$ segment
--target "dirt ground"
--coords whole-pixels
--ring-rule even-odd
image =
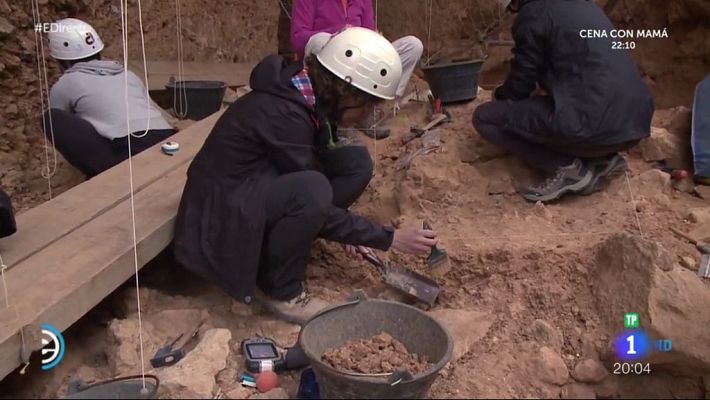
[[[707,199],[673,188],[669,175],[653,169],[639,147],[628,154],[629,174],[614,181],[606,191],[585,197],[572,197],[550,206],[528,204],[515,192],[516,186],[534,177],[522,164],[482,141],[469,123],[476,106],[491,98],[486,90],[475,101],[448,107],[454,118],[426,139],[433,152],[406,159],[423,145],[420,139],[403,146],[400,141],[412,125],[424,124],[424,103],[409,103],[392,122],[392,138],[376,142],[362,137],[376,164],[375,178],[353,210],[382,223],[411,224],[427,218],[438,232],[451,261],[450,270],[434,277],[443,290],[432,313],[449,327],[455,342],[454,356],[431,388],[431,398],[510,397],[697,398],[710,397],[710,362],[702,342],[697,342],[698,366],[682,351],[690,345],[684,323],[693,319],[692,304],[709,293],[710,283],[696,280],[696,286],[672,286],[666,291],[674,296],[663,307],[649,306],[650,312],[675,317],[677,329],[663,331],[679,344],[679,359],[654,364],[652,375],[615,375],[609,342],[623,329],[622,320],[610,328],[607,316],[615,297],[601,290],[605,282],[598,277],[605,248],[623,232],[644,243],[660,243],[670,260],[663,267],[689,273],[701,256],[693,246],[673,235],[668,228],[691,229],[707,222],[707,217],[690,217],[691,211],[710,209]],[[277,321],[264,312],[237,303],[213,286],[183,272],[166,256],[146,267],[140,276],[145,352],[148,357],[182,330],[202,320],[198,344],[179,365],[156,372],[164,383],[163,398],[212,397],[217,391],[227,398],[247,398],[257,393],[239,386],[238,379],[244,368],[238,345],[242,339],[257,335],[270,336],[284,347],[296,343],[299,327]],[[611,15],[623,27],[670,28],[670,39],[643,42],[633,54],[653,91],[657,106],[653,127],[666,128],[670,135],[660,142],[682,143],[674,148],[674,155],[687,164],[688,110],[676,107],[690,104],[694,85],[710,67],[710,31],[700,16],[710,14],[701,1],[665,2],[618,1]],[[0,383],[0,398],[54,397],[65,393],[70,380],[78,376],[88,381],[140,373],[135,288],[130,281],[65,333],[68,348],[63,363],[48,373],[31,366],[27,375],[13,374]],[[5,94],[0,96],[0,110],[6,123],[0,139],[1,185],[14,194],[20,211],[46,200],[46,183],[38,173],[45,164],[33,118],[11,108],[37,109],[35,93],[25,88],[38,85],[29,72],[21,72],[21,85],[3,78]],[[364,289],[369,296],[407,301],[384,287],[377,274],[367,266],[346,256],[339,245],[318,241],[308,271],[308,290],[332,302],[340,302],[356,288]],[[482,80],[495,85],[505,70],[508,49],[497,49]],[[70,167],[60,163],[55,194],[82,181]],[[427,273],[422,258],[388,254],[390,260]],[[289,396],[295,397],[298,374],[283,374],[282,385]],[[386,25],[392,10],[383,9],[384,30],[393,34],[415,33],[416,26],[395,29]],[[647,288],[634,284],[631,276],[628,292],[640,299]],[[217,49],[195,47],[192,51],[206,57],[216,55]],[[0,52],[0,61],[11,68],[7,53]],[[675,263],[690,258],[688,270]],[[225,48],[225,59],[240,58]],[[417,81],[418,90],[426,90],[424,82]],[[275,35],[275,27],[260,31]],[[638,310],[614,309],[617,314]],[[13,19],[19,7],[11,5]],[[698,327],[707,322],[696,318]]]
[[[708,207],[706,200],[671,189],[668,175],[654,170],[633,151],[629,156],[630,174],[613,182],[606,191],[586,197],[570,198],[551,206],[528,204],[514,192],[516,177],[527,176],[523,166],[482,143],[468,121],[474,108],[491,95],[484,91],[475,102],[449,107],[454,120],[437,130],[441,146],[433,152],[413,158],[408,169],[397,171],[401,159],[422,145],[418,139],[403,147],[399,141],[413,124],[424,123],[424,104],[409,103],[393,122],[393,138],[375,143],[363,137],[377,163],[375,179],[353,210],[381,222],[412,223],[424,217],[433,223],[451,260],[451,270],[436,279],[443,289],[433,313],[447,312],[457,345],[463,346],[432,387],[431,397],[553,397],[590,393],[602,398],[656,398],[667,397],[702,398],[706,392],[700,375],[677,375],[675,366],[655,366],[651,376],[616,376],[604,371],[602,383],[577,383],[571,378],[582,361],[603,363],[605,371],[612,371],[609,342],[622,326],[611,329],[602,323],[604,299],[596,295],[594,282],[598,245],[619,231],[661,243],[676,258],[680,256],[699,257],[695,248],[669,233],[668,226],[686,229],[688,210]],[[237,384],[243,368],[237,345],[242,339],[256,335],[273,336],[282,347],[295,344],[299,328],[275,320],[260,311],[241,305],[210,285],[189,277],[168,259],[146,268],[141,281],[146,354],[151,354],[182,326],[199,317],[206,322],[201,331],[220,327],[232,334],[211,379],[227,397],[242,398],[256,393]],[[2,383],[0,393],[6,396],[41,397],[64,393],[70,377],[97,379],[139,373],[138,342],[135,312],[135,288],[129,283],[66,333],[67,349],[65,361],[48,374],[36,371],[28,376],[12,375]],[[308,288],[315,294],[337,303],[356,288],[366,289],[367,295],[406,301],[384,287],[376,273],[358,261],[348,258],[338,245],[318,241],[308,273]],[[391,260],[426,273],[423,259],[390,253]],[[297,375],[289,373],[282,378],[282,385],[291,396],[295,396]],[[162,396],[172,398],[200,393],[173,388]],[[658,127],[671,124],[670,112],[660,112],[655,122]],[[468,341],[466,337],[485,324],[476,337]],[[472,311],[481,316],[473,322],[468,316]],[[674,338],[682,338],[683,332],[676,332]],[[702,290],[710,289],[706,281]]]

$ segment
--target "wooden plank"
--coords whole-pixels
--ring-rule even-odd
[[[20,264],[6,274],[10,301],[17,309],[20,321],[16,321],[14,313],[6,308],[0,316],[0,380],[20,365],[20,326],[30,326],[30,331],[43,323],[48,323],[63,331],[71,325],[132,276],[135,272],[131,222],[130,200],[126,200],[101,216],[87,223]],[[173,238],[174,222],[185,181],[188,164],[184,164],[134,196],[135,202],[138,262],[139,268],[143,266],[167,246]],[[32,350],[41,349],[41,340],[28,340],[27,346]],[[0,297],[0,304],[4,305],[4,298]]]
[[[6,265],[11,269],[19,263],[125,200],[130,194],[128,174],[128,161],[124,162],[40,205],[17,216],[16,220],[18,230],[16,234],[0,240],[0,252]],[[180,144],[180,150],[173,156],[165,156],[160,150],[160,143],[133,157],[134,183],[134,191],[138,193],[152,183],[169,172],[191,161],[204,142],[211,129],[223,111],[220,111],[180,132],[170,139]]]
[[[226,82],[228,86],[236,87],[241,86],[248,85],[251,72],[255,64],[253,63],[226,63],[204,62],[183,62],[183,76],[184,80],[213,80]],[[148,72],[148,90],[166,90],[165,86],[169,81],[170,77],[173,76],[178,80],[178,65],[177,61],[146,61]],[[144,73],[143,62],[140,60],[129,61],[129,69],[144,80]]]

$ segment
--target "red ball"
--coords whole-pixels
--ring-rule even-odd
[[[279,386],[279,379],[277,374],[272,371],[266,371],[259,374],[256,379],[256,383],[258,391],[262,393],[265,393]]]

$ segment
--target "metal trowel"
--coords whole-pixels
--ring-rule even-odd
[[[438,284],[431,279],[413,271],[401,266],[383,262],[370,248],[366,251],[359,250],[365,259],[371,264],[382,274],[384,283],[388,286],[424,303],[430,308],[434,305],[441,290]]]

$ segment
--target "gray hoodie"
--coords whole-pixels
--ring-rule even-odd
[[[93,61],[78,63],[66,70],[50,91],[50,106],[74,113],[92,124],[101,135],[109,139],[124,137],[130,132],[141,134],[146,130],[173,129],[162,116],[156,105],[146,95],[146,89],[142,81],[129,70],[127,74],[127,91],[129,116],[130,120],[127,127],[126,120],[126,101],[124,95],[124,69],[122,65],[114,61],[91,60]]]

